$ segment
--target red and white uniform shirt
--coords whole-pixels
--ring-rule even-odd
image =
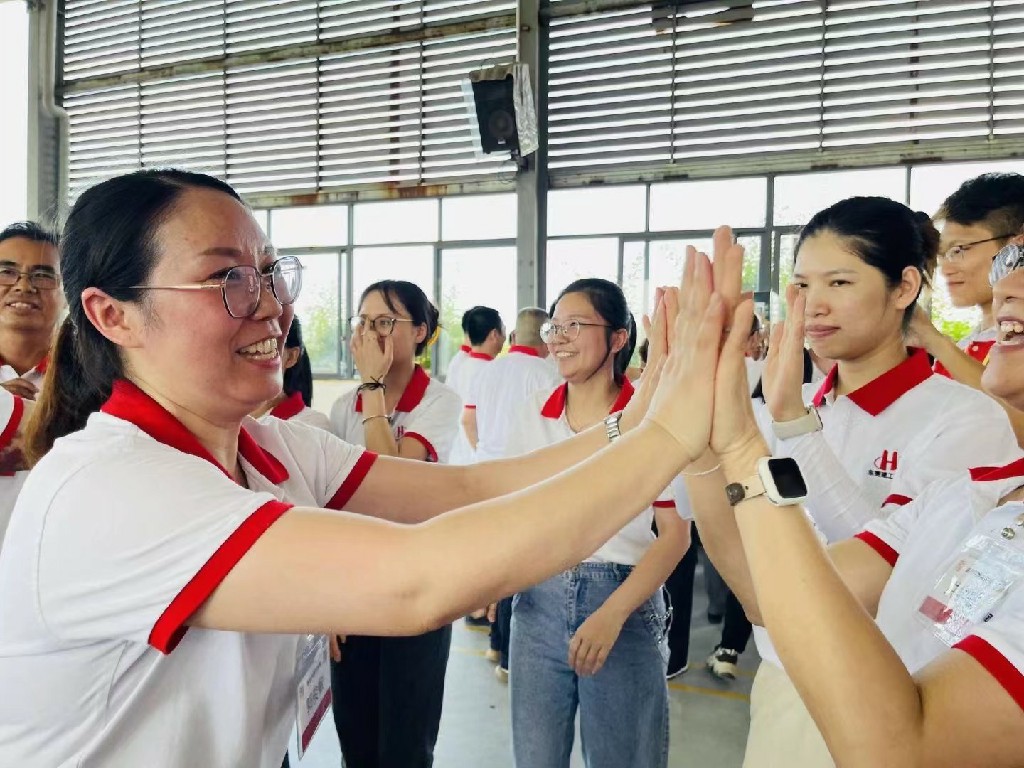
[[[32,369],[23,374],[19,374],[13,367],[0,358],[0,383],[9,381],[20,378],[33,384],[37,389],[41,390],[43,381],[48,365],[48,358],[44,358],[41,362]]]
[[[541,391],[550,392],[560,381],[558,374],[542,359],[534,348],[514,345],[509,352],[483,368],[471,383],[464,407],[475,409],[478,440],[475,458],[479,461],[499,459],[508,455],[508,444],[516,418],[531,395]]]
[[[0,700],[0,765],[204,768],[279,768],[294,721],[296,689],[293,677],[298,637],[187,628],[187,621],[256,542],[293,505],[341,509],[369,472],[376,455],[306,425],[277,419],[246,419],[239,437],[239,457],[249,488],[240,487],[180,422],[135,386],[121,381],[100,413],[93,414],[83,430],[60,439],[29,475],[13,514],[0,561],[0,690],[17,693]]]
[[[835,397],[836,368],[814,392],[814,385],[804,385],[804,397],[818,408],[824,429],[787,440],[776,440],[771,430],[771,418],[765,406],[754,403],[763,432],[775,455],[796,458],[809,489],[805,508],[824,539],[830,542],[851,538],[870,521],[887,515],[916,498],[931,482],[955,476],[974,465],[1001,465],[1021,452],[1004,410],[984,393],[934,374],[924,350],[912,350],[907,360],[850,394]],[[755,628],[755,638],[762,657],[779,663],[763,628]]]
[[[445,385],[430,378],[418,364],[410,381],[397,404],[391,422],[394,437],[397,443],[404,438],[416,440],[426,448],[428,462],[447,463],[455,436],[457,416],[461,411],[461,400],[455,392]],[[357,445],[365,444],[361,395],[355,388],[338,398],[332,408],[330,417],[332,432],[343,439]]]
[[[997,341],[998,335],[997,329],[993,327],[987,329],[975,331],[957,343],[957,346],[971,357],[979,362],[986,363],[991,349]],[[949,377],[949,371],[940,363],[936,361],[935,368],[936,373]]]
[[[903,507],[888,518],[873,521],[857,537],[870,545],[894,567],[880,600],[876,621],[908,669],[914,674],[948,649],[946,644],[931,629],[929,619],[936,618],[925,602],[938,581],[960,557],[967,541],[979,534],[988,534],[1024,557],[1024,528],[1019,525],[1024,505],[1016,501],[999,506],[999,499],[1024,484],[1024,458],[1005,466],[976,469],[928,487],[914,503]],[[962,632],[965,637],[953,646],[972,656],[991,674],[1024,709],[1024,579],[1018,578],[982,621]],[[1003,534],[1004,528],[1014,532],[1009,537]]]
[[[326,430],[331,431],[330,419],[324,414],[319,411],[305,405],[300,392],[295,392],[273,408],[267,415],[286,420],[291,420]]]
[[[470,351],[465,360],[454,375],[449,375],[445,384],[457,393],[464,408],[468,406],[472,386],[482,372],[489,368],[494,358],[487,354]],[[462,465],[472,463],[477,460],[474,450],[468,439],[461,423],[462,409],[460,408],[455,427],[456,433],[448,463]]]
[[[23,399],[12,394],[0,387],[0,545],[2,545],[8,522],[18,495],[28,473],[24,471],[15,471],[15,466],[21,466],[23,461],[21,452],[12,448],[12,444],[22,423],[26,411]]]
[[[445,372],[445,383],[450,385],[453,378],[457,379],[459,375],[458,371],[467,359],[472,350],[470,346],[463,344],[449,362]]]
[[[568,384],[562,384],[552,393],[541,391],[531,396],[526,407],[520,410],[508,447],[509,456],[520,455],[570,439],[576,434],[569,424],[565,413],[568,388]],[[654,508],[676,508],[671,489],[666,489],[653,504],[628,523],[585,562],[612,563],[627,565],[637,565],[655,539],[652,529],[654,518]],[[626,379],[618,398],[610,409],[610,413],[622,410],[629,401],[634,391],[632,384]]]

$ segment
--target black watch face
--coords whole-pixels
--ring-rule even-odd
[[[780,495],[784,499],[793,499],[805,497],[807,493],[807,488],[802,474],[796,461],[791,458],[775,458],[768,461],[770,471]]]

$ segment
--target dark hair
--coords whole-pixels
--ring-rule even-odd
[[[413,283],[401,280],[383,280],[370,285],[362,292],[359,303],[361,305],[369,295],[375,292],[381,293],[385,303],[392,312],[398,313],[399,309],[395,304],[396,300],[406,309],[415,325],[425,325],[427,330],[424,340],[417,345],[415,352],[417,356],[421,355],[430,343],[435,332],[439,327],[439,312],[420,288]]]
[[[478,307],[472,307],[463,313],[461,321],[461,326],[463,333],[463,335],[468,337],[469,333],[469,324],[473,313]]]
[[[830,232],[844,241],[859,258],[882,273],[888,285],[893,288],[900,283],[904,269],[910,267],[917,269],[925,280],[934,266],[939,246],[939,234],[931,220],[926,214],[916,213],[905,205],[884,197],[853,197],[841,201],[815,214],[801,232],[796,248],[796,254],[807,239],[823,232]],[[905,321],[910,322],[916,298],[905,310]]]
[[[504,328],[500,315],[497,310],[484,306],[475,306],[463,316],[463,328],[472,345],[479,345],[484,343],[491,332],[495,330],[501,332]]]
[[[646,366],[648,359],[650,342],[648,338],[645,338],[640,344],[637,351],[642,365]]]
[[[0,242],[14,238],[21,238],[36,242],[45,243],[57,247],[59,243],[57,234],[35,222],[29,221],[11,223],[0,232]]]
[[[301,324],[298,317],[294,317],[291,324],[285,343],[286,348],[298,348],[300,351],[298,360],[294,365],[284,371],[283,380],[283,390],[285,394],[290,396],[296,392],[300,392],[304,403],[307,407],[312,407],[313,385],[313,378],[310,359],[303,343]]]
[[[982,224],[996,236],[1019,234],[1024,228],[1024,175],[1013,173],[987,173],[968,180],[943,202],[935,216],[939,220],[945,220],[966,226]]]
[[[628,341],[615,356],[613,362],[613,368],[616,384],[622,384],[636,345],[637,336],[636,325],[621,288],[616,284],[600,278],[585,278],[574,281],[561,291],[550,307],[549,315],[554,316],[556,304],[565,296],[572,293],[581,293],[586,296],[597,313],[610,327],[605,329],[606,349],[610,353],[612,336],[616,330],[628,330]]]
[[[73,205],[60,239],[60,263],[68,314],[58,333],[41,394],[28,425],[25,446],[30,461],[35,462],[49,450],[56,439],[83,428],[89,415],[100,408],[109,396],[115,380],[124,376],[124,366],[118,346],[104,337],[86,317],[80,297],[85,288],[98,287],[117,300],[136,302],[143,298],[141,289],[129,287],[147,283],[157,261],[156,234],[183,192],[194,187],[215,190],[240,200],[238,195],[228,184],[206,175],[171,169],[140,171],[112,178],[87,189]]]

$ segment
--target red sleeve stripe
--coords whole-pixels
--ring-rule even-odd
[[[426,460],[429,462],[438,462],[438,455],[432,443],[425,437],[419,433],[411,432],[407,432],[403,435],[403,439],[407,438],[415,440],[420,443],[426,448],[427,454]]]
[[[14,402],[11,416],[7,424],[0,434],[0,450],[5,449],[12,443],[16,435],[24,413],[24,400],[20,397],[14,395]]]
[[[654,501],[652,506],[656,509],[669,508],[674,509],[676,508],[676,504],[674,500],[659,500]]]
[[[891,494],[883,501],[882,508],[891,504],[902,506],[910,503],[914,500],[910,497],[898,494]]]
[[[343,510],[352,497],[361,485],[377,458],[378,454],[368,451],[364,451],[357,460],[354,466],[333,496],[326,505],[327,508],[339,511]]]
[[[975,635],[970,635],[953,647],[970,655],[997,680],[1023,711],[1024,709],[1024,674],[998,650],[985,640]]]
[[[855,535],[855,538],[863,542],[876,551],[891,567],[895,567],[899,556],[898,552],[876,535],[867,531],[863,531]]]
[[[186,623],[271,525],[293,506],[276,500],[270,501],[258,508],[228,537],[171,602],[158,619],[149,635],[149,644],[164,654],[170,654],[184,636],[188,628]]]
[[[474,410],[478,407],[477,406],[472,404],[465,404],[464,407],[465,409]]]

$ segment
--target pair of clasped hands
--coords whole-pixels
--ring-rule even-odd
[[[628,419],[633,405],[647,408],[644,417],[672,434],[691,463],[711,452],[721,457],[764,444],[753,413],[744,359],[754,311],[752,296],[741,292],[744,249],[734,239],[731,228],[723,225],[714,232],[712,257],[688,246],[681,284],[678,288],[658,288],[654,316],[643,318],[651,349],[638,393],[622,416],[627,428],[635,423]],[[763,376],[765,400],[774,419],[783,421],[799,417],[805,410],[802,398],[805,299],[792,285],[787,292],[788,321],[774,324]]]

